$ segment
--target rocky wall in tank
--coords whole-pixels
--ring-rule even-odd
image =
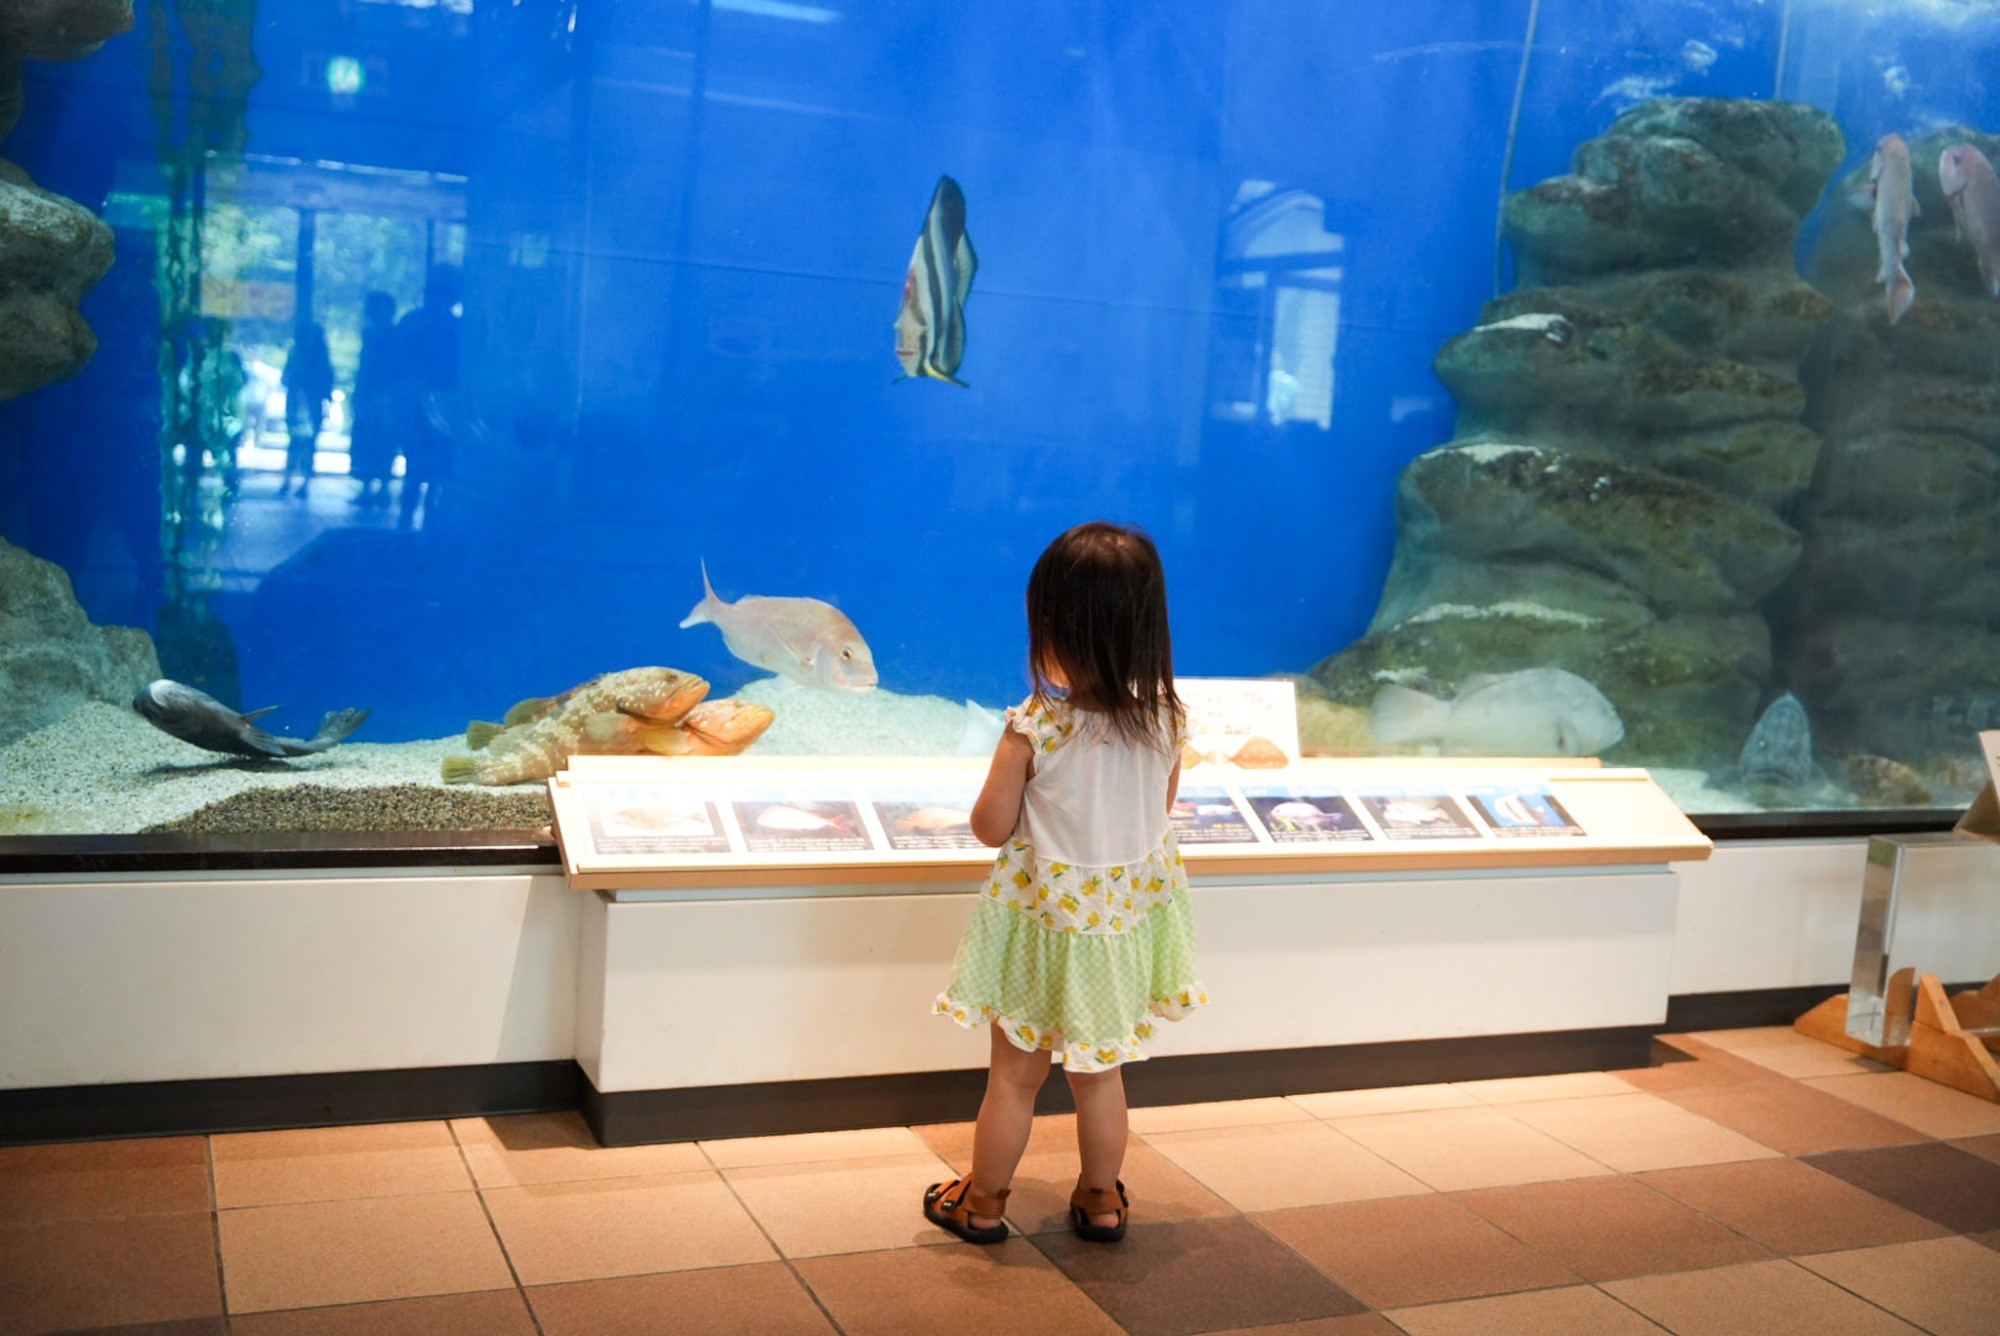
[[[1445,344],[1434,365],[1460,407],[1455,440],[1414,460],[1398,486],[1398,549],[1368,635],[1315,667],[1311,677],[1336,704],[1364,708],[1391,682],[1448,698],[1471,678],[1539,667],[1558,667],[1594,683],[1623,718],[1626,739],[1615,753],[1652,763],[1712,767],[1734,758],[1770,689],[1774,657],[1766,602],[1796,568],[1803,542],[1787,518],[1811,481],[1819,448],[1798,369],[1833,306],[1796,274],[1792,253],[1800,228],[1844,155],[1843,137],[1828,114],[1802,104],[1671,99],[1641,105],[1575,153],[1572,171],[1509,197],[1503,225],[1516,257],[1521,287],[1487,305],[1479,326]]]

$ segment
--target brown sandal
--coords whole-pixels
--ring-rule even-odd
[[[1011,1188],[990,1196],[973,1193],[969,1176],[934,1185],[926,1190],[923,1199],[924,1215],[928,1220],[967,1242],[984,1245],[998,1243],[1009,1237],[1005,1221],[987,1228],[972,1225],[970,1217],[975,1214],[999,1219],[1005,1215],[1005,1204]]]
[[[1107,1243],[1120,1241],[1125,1236],[1129,1215],[1129,1199],[1123,1183],[1119,1180],[1114,1191],[1086,1188],[1080,1183],[1073,1192],[1070,1201],[1070,1222],[1075,1235],[1086,1241]],[[1117,1224],[1109,1226],[1092,1223],[1089,1218],[1093,1214],[1116,1213]]]

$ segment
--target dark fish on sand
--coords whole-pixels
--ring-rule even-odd
[[[133,699],[133,708],[158,729],[208,751],[252,757],[290,758],[320,753],[342,742],[366,720],[370,712],[367,708],[330,711],[324,716],[317,734],[309,740],[272,735],[251,721],[280,707],[273,706],[243,714],[233,710],[200,690],[172,680],[159,679],[142,688]]]
[[[940,177],[906,273],[901,305],[896,321],[896,354],[906,376],[938,378],[963,387],[964,383],[955,377],[963,357],[966,337],[964,307],[979,263],[966,231],[966,203],[960,187],[949,175]]]
[[[1794,694],[1787,692],[1772,702],[1759,718],[1739,755],[1737,781],[1744,790],[1765,803],[1787,801],[1822,779],[1814,760],[1810,727],[1805,707]]]

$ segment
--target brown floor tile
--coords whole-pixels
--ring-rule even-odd
[[[2000,1229],[1967,1236],[1976,1242],[1980,1243],[1985,1246],[2000,1252]]]
[[[773,1260],[771,1245],[735,1195],[713,1170],[692,1173],[574,1182],[490,1190],[482,1194],[522,1285],[542,1285],[655,1272],[699,1269]]]
[[[1153,1222],[1230,1215],[1235,1209],[1153,1148],[1138,1142],[1128,1148],[1121,1175],[1132,1203],[1134,1218]],[[1016,1175],[1007,1215],[1016,1228],[1030,1234],[1068,1230],[1068,1201],[1077,1181],[1078,1163],[1076,1151],[1031,1152],[1023,1158]]]
[[[1674,1090],[1711,1088],[1752,1083],[1781,1081],[1785,1079],[1769,1069],[1683,1035],[1662,1035],[1656,1041],[1689,1055],[1694,1061],[1664,1063],[1657,1066],[1623,1070],[1614,1073],[1620,1080],[1638,1089],[1656,1093]]]
[[[212,1216],[204,1212],[53,1222],[0,1229],[0,1336],[13,1336],[205,1317],[223,1312],[218,1280]]]
[[[470,1190],[473,1185],[449,1128],[443,1122],[411,1122],[374,1125],[216,1135],[212,1139],[216,1197],[222,1208]]]
[[[1062,1271],[1133,1336],[1166,1336],[1360,1313],[1365,1306],[1245,1218],[1228,1218],[1133,1226],[1116,1246],[1087,1243],[1070,1234],[1041,1235],[1034,1241]]]
[[[533,1288],[527,1293],[545,1336],[654,1336],[658,1333],[699,1330],[706,1336],[815,1336],[833,1331],[821,1310],[787,1265],[773,1262],[703,1270],[615,1278]]]
[[[174,1212],[206,1212],[211,1208],[207,1148],[202,1137],[176,1137],[0,1148],[0,1227],[44,1221]]]
[[[1424,1183],[1353,1141],[1327,1123],[1308,1118],[1301,1122],[1185,1131],[1148,1136],[1147,1143],[1239,1210],[1267,1210],[1428,1192]]]
[[[1835,1152],[1805,1158],[1804,1162],[1959,1233],[1972,1233],[2000,1227],[2000,1165],[1940,1142],[1909,1146]]]
[[[221,1212],[220,1229],[225,1282],[231,1314],[369,1302],[484,1289],[510,1288],[514,1282],[475,1193],[464,1192],[252,1207]]]
[[[1378,1309],[1435,1303],[1485,1295],[1574,1284],[1576,1275],[1446,1197],[1429,1195],[1264,1213],[1252,1219],[1366,1304]]]
[[[1827,1093],[1799,1083],[1787,1081],[1664,1092],[1661,1097],[1686,1110],[1789,1155],[1910,1143],[1931,1139],[1927,1135]]]
[[[2000,1255],[1964,1238],[1954,1237],[1798,1258],[1799,1264],[1939,1336],[2000,1336]]]
[[[1745,1265],[1609,1282],[1602,1287],[1608,1294],[1683,1336],[1775,1336],[1780,1333],[1804,1336],[1917,1336],[1920,1330],[1786,1260],[1776,1260]]]
[[[2000,1105],[1903,1071],[1888,1071],[1879,1073],[1815,1079],[1806,1084],[1937,1138],[1964,1138],[2000,1133]]]
[[[1887,1071],[1881,1064],[1843,1048],[1803,1035],[1789,1025],[1721,1031],[1691,1032],[1689,1037],[1767,1068],[1783,1076],[1798,1079]]]
[[[1765,1250],[1631,1180],[1618,1177],[1510,1187],[1454,1195],[1456,1201],[1590,1281],[1726,1265],[1767,1257]]]
[[[1019,1238],[986,1248],[963,1245],[808,1258],[795,1263],[798,1272],[847,1336],[1042,1336],[1117,1336],[1118,1326],[1028,1241]]]
[[[706,1141],[697,1144],[716,1168],[821,1162],[929,1153],[930,1146],[908,1127],[893,1127]]]
[[[1339,1317],[1315,1319],[1303,1322],[1250,1328],[1234,1328],[1205,1334],[1205,1336],[1402,1336],[1402,1329],[1379,1313],[1364,1313]]]
[[[1642,1175],[1637,1180],[1781,1254],[1820,1252],[1935,1237],[1946,1232],[1944,1227],[1802,1162],[1785,1159],[1666,1170]]]
[[[1648,1093],[1634,1092],[1629,1094],[1511,1105],[1505,1109],[1511,1116],[1623,1173],[1690,1165],[1775,1157],[1779,1152]]]
[[[1992,1161],[2000,1162],[2000,1133],[1960,1139],[1951,1143],[1959,1148]]]
[[[969,1171],[973,1149],[975,1124],[970,1122],[915,1126],[910,1129],[932,1151],[959,1173]],[[1034,1120],[1026,1153],[1030,1155],[1045,1154],[1066,1154],[1074,1159],[1078,1150],[1074,1115],[1043,1115]],[[1131,1144],[1141,1144],[1133,1137]]]
[[[232,1336],[536,1336],[534,1322],[519,1290],[510,1288],[358,1304],[234,1315],[231,1320]]]
[[[1390,1315],[1401,1330],[1413,1336],[1658,1336],[1659,1327],[1601,1291],[1590,1286],[1538,1291],[1399,1310]]]
[[[1338,1130],[1436,1190],[1449,1191],[1608,1174],[1612,1171],[1597,1161],[1493,1107],[1480,1106],[1340,1121]]]
[[[928,1152],[924,1155],[792,1165],[756,1166],[722,1171],[724,1179],[784,1256],[798,1257],[950,1243],[955,1239],[927,1221],[922,1214],[922,1196],[928,1186],[952,1178],[950,1169]]]
[[[611,1148],[599,1146],[579,1114],[564,1112],[453,1120],[450,1125],[462,1147],[474,1178],[482,1189],[709,1170],[711,1164],[694,1142]]]
[[[226,1336],[228,1329],[228,1319],[218,1316],[64,1331],[61,1336]]]

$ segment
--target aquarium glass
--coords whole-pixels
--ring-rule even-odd
[[[1026,685],[1023,587],[1044,544],[1085,518],[1142,524],[1165,557],[1181,674],[1295,680],[1303,748],[1316,754],[1587,754],[1648,767],[1695,813],[1962,805],[1981,778],[1974,730],[2000,723],[2000,181],[2000,6],[1945,0],[1520,0],[859,3],[817,0],[158,0],[125,17],[104,0],[47,0],[1,17],[0,129],[0,629],[0,835],[535,826],[547,819],[539,779],[570,750],[928,755],[985,752]],[[565,731],[545,763],[524,754],[533,729]]]

